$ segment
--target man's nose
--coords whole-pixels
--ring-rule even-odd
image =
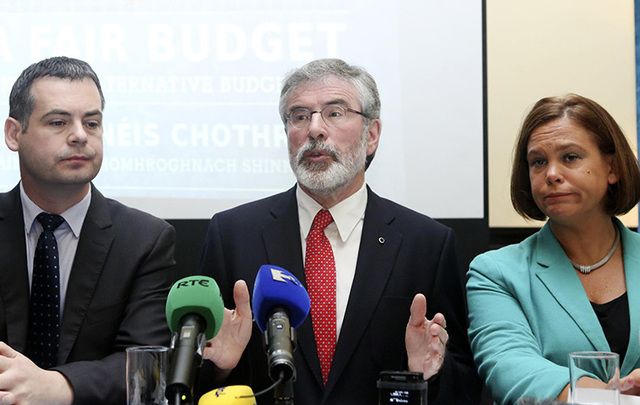
[[[326,138],[328,132],[326,123],[323,118],[320,111],[312,111],[310,114],[310,120],[308,130],[308,136],[313,139],[321,137]]]

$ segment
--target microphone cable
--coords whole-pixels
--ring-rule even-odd
[[[279,379],[276,381],[270,386],[263,390],[253,394],[254,395],[245,395],[239,396],[236,398],[246,398],[257,397],[265,394],[272,390],[279,384],[283,382],[285,378],[284,372],[280,372]]]

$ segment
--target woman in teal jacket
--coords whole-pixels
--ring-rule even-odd
[[[542,229],[521,243],[483,254],[473,259],[468,275],[469,335],[479,373],[498,404],[512,404],[524,397],[567,400],[569,379],[568,353],[581,350],[614,351],[620,355],[623,394],[640,394],[640,370],[632,372],[640,367],[640,235],[625,228],[614,216],[626,213],[635,206],[640,198],[640,173],[637,160],[616,121],[596,102],[571,93],[569,96],[545,98],[537,102],[524,121],[515,149],[511,183],[511,199],[516,211],[525,218],[548,220]],[[596,384],[600,382],[585,380],[581,382]]]

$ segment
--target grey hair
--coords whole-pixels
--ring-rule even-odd
[[[308,63],[301,67],[292,71],[284,78],[283,85],[280,96],[279,111],[282,121],[286,124],[287,116],[286,109],[291,93],[301,85],[309,82],[318,81],[332,76],[350,83],[356,88],[360,96],[360,100],[362,112],[370,119],[378,119],[380,116],[380,111],[381,103],[376,83],[372,76],[365,70],[361,67],[350,65],[340,59],[319,59]]]
[[[91,79],[96,85],[100,95],[101,101],[101,108],[104,109],[105,101],[98,77],[89,64],[81,60],[62,56],[58,56],[42,60],[31,65],[22,72],[14,84],[11,91],[9,99],[9,116],[20,122],[23,132],[27,130],[29,120],[35,106],[35,100],[31,93],[31,88],[35,80],[45,77],[53,77],[72,80],[81,80],[87,78]]]
[[[344,61],[336,58],[337,59],[320,59],[309,62],[301,67],[290,72],[284,79],[281,91],[279,105],[279,112],[286,131],[287,112],[286,109],[292,92],[305,83],[323,80],[329,77],[335,77],[352,84],[356,89],[359,94],[359,98],[361,111],[364,115],[365,123],[368,126],[371,119],[380,119],[380,114],[381,104],[376,82],[370,74],[364,69],[354,65],[350,65]],[[375,156],[375,152],[366,157],[365,170],[368,168]]]

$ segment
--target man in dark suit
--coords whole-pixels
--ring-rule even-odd
[[[287,192],[216,214],[209,224],[201,264],[201,271],[214,277],[221,287],[225,300],[231,300],[231,287],[236,279],[245,279],[252,285],[260,265],[268,263],[284,267],[302,281],[309,291],[312,303],[311,313],[297,332],[295,402],[307,405],[377,404],[376,381],[381,370],[409,370],[423,373],[429,384],[429,404],[473,404],[479,401],[480,384],[473,364],[466,333],[466,315],[462,273],[457,266],[453,231],[429,218],[376,195],[365,185],[365,171],[377,149],[381,130],[379,97],[375,81],[366,71],[337,59],[315,60],[285,77],[280,100],[280,113],[286,129],[291,166],[298,184]],[[234,370],[228,382],[248,384],[257,391],[269,385],[267,361],[261,335],[256,328],[242,360]],[[258,398],[260,404],[272,403],[272,395]],[[323,220],[323,227],[315,228]]]
[[[21,179],[19,185],[9,192],[0,194],[0,329],[0,401],[8,404],[125,404],[125,346],[167,344],[170,335],[166,325],[164,309],[174,263],[175,230],[164,221],[106,198],[91,183],[102,163],[102,115],[104,100],[97,76],[87,63],[74,59],[58,57],[41,61],[28,67],[14,84],[10,97],[10,113],[5,122],[5,141],[9,148],[18,153]],[[44,316],[34,306],[38,300],[33,297],[38,270],[39,240],[45,226],[40,223],[42,217],[61,218],[53,234],[56,240],[55,251],[55,272],[44,276],[57,281],[46,285],[55,291],[54,311]],[[35,320],[42,316],[57,320],[43,327],[48,340],[42,343]]]

